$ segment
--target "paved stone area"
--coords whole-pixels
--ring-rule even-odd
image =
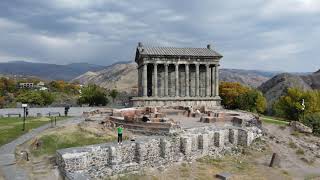
[[[17,166],[16,167],[15,150],[16,146],[20,145],[29,140],[33,138],[38,134],[51,127],[51,124],[49,123],[31,131],[31,132],[25,134],[21,136],[17,139],[1,147],[0,148],[0,171],[4,173],[4,178],[10,180],[23,180],[30,179],[25,171]],[[76,124],[81,122],[85,119],[81,117],[75,117],[67,120],[57,122],[57,126],[62,126],[70,124]]]

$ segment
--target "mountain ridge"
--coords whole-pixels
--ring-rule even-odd
[[[97,71],[101,70],[105,68],[105,66],[96,65],[88,63],[74,63],[63,65],[44,63],[35,62],[17,61],[13,61],[9,62],[1,62],[0,65],[0,73],[6,75],[16,75],[33,76],[38,77],[42,79],[49,80],[64,80],[68,81],[88,71]]]
[[[95,72],[87,72],[77,77],[72,80],[73,81],[79,82],[83,84],[91,84],[91,83],[99,85],[105,88],[111,89],[116,88],[119,90],[130,91],[131,88],[137,86],[137,81],[138,77],[137,67],[136,63],[132,62],[126,62],[124,63],[116,63],[112,65],[108,66],[103,70]],[[239,82],[245,85],[254,87],[258,87],[261,83],[266,81],[276,74],[278,73],[276,72],[263,71],[255,70],[228,69],[220,69],[220,80],[222,81],[235,82]]]

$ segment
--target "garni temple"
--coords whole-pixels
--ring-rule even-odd
[[[139,107],[148,106],[185,106],[214,108],[219,108],[221,99],[219,96],[219,62],[222,57],[222,55],[217,52],[209,45],[205,48],[188,48],[166,47],[154,47],[144,46],[139,42],[136,51],[135,61],[138,65],[138,97],[133,98],[133,106]]]

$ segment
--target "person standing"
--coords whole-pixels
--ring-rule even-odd
[[[122,144],[122,137],[123,131],[123,127],[121,124],[120,127],[119,125],[117,129],[118,135],[118,144]]]

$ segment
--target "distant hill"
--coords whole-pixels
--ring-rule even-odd
[[[320,70],[314,73],[299,75],[301,74],[289,73],[285,73],[279,74],[275,76],[269,80],[263,83],[258,89],[262,91],[266,97],[268,101],[269,106],[277,99],[282,95],[284,95],[286,91],[288,88],[297,87],[305,90],[316,89],[320,89]]]
[[[103,70],[95,72],[88,72],[72,80],[77,81],[83,84],[87,84],[92,83],[99,85],[103,87],[111,89],[116,88],[122,91],[129,91],[132,87],[137,86],[137,67],[136,63],[133,62],[129,63],[118,63],[107,67]],[[277,73],[278,72],[273,72],[250,70],[226,69],[221,69],[220,74],[220,81],[239,82],[242,84],[254,87],[257,87]]]
[[[65,65],[61,65],[41,63],[34,63],[22,61],[14,61],[10,62],[0,63],[0,74],[9,75],[14,75],[33,76],[40,77],[38,78],[49,80],[64,80],[68,81],[88,71],[97,71],[101,70],[105,68],[105,66],[95,65],[87,63],[74,63]]]

